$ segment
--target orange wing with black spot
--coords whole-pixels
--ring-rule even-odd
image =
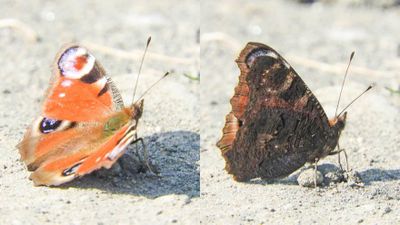
[[[105,76],[105,71],[96,59],[85,48],[75,45],[70,45],[62,50],[55,60],[54,69],[53,82],[48,91],[46,99],[43,105],[43,117],[60,120],[79,121],[95,121],[100,120],[115,111],[123,109],[123,104],[121,96],[113,85],[110,79]]]
[[[125,109],[120,95],[110,79],[106,77],[104,69],[86,49],[77,45],[69,45],[58,54],[55,61],[52,81],[45,98],[41,114],[30,126],[18,147],[22,158],[29,170],[34,171],[31,177],[37,185],[58,185],[90,172],[101,167],[110,167],[122,154],[124,149],[133,139],[132,133],[136,128],[137,119],[141,116],[135,116],[130,109]],[[119,125],[110,133],[107,127],[109,122],[117,119]],[[108,156],[113,153],[112,157]]]

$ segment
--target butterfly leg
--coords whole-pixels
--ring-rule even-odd
[[[341,153],[342,152],[343,152],[345,157],[346,169],[346,171],[350,171],[348,160],[347,151],[346,153],[345,149],[342,149]]]
[[[314,169],[314,187],[317,188],[317,174],[318,176],[317,171],[317,166],[319,159],[320,158],[315,158]]]
[[[149,162],[148,156],[148,152],[145,143],[144,145],[144,141],[143,138],[137,138],[131,143],[133,144],[139,142],[141,143],[143,149],[144,161],[147,167],[152,174],[158,175],[158,172],[153,171],[153,170]]]
[[[345,150],[343,149],[341,149],[339,143],[337,145],[338,150],[337,151],[338,159],[338,163],[340,167],[341,170],[343,170],[343,167],[341,161],[341,152]],[[347,154],[345,154],[346,162],[347,167],[348,167],[347,158]]]
[[[140,160],[139,150],[138,149],[138,145],[135,145],[135,153],[139,158]],[[134,140],[137,140],[138,138],[136,131],[134,135]]]
[[[346,171],[350,171],[349,166],[347,152],[346,153],[345,149],[341,149],[339,145],[339,143],[336,145],[338,146],[338,150],[336,151],[332,151],[334,152],[329,153],[329,155],[336,155],[337,153],[338,157],[338,163],[340,167],[341,170],[343,170],[343,167],[341,161],[340,153],[343,152],[345,157],[346,169]]]

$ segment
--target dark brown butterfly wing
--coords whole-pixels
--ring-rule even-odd
[[[260,177],[268,179],[286,176],[298,169],[306,163],[325,156],[336,146],[338,136],[336,137],[320,104],[302,80],[284,59],[273,49],[265,45],[257,43],[248,43],[236,61],[241,71],[239,78],[239,83],[231,100],[232,110],[226,117],[226,124],[223,130],[224,134],[217,145],[221,150],[226,162],[226,169],[229,173],[234,175],[234,180],[245,181],[253,178]],[[336,140],[335,144],[329,143],[331,139]]]

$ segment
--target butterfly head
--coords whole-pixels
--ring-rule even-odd
[[[131,111],[131,118],[137,120],[141,118],[143,111],[144,99],[141,99],[140,101],[133,103],[130,109]]]
[[[338,141],[342,131],[344,129],[346,121],[347,112],[344,112],[343,114],[336,117],[328,121],[331,128],[330,130],[330,134],[327,140],[326,146],[323,148],[327,150],[323,155],[325,155],[325,156],[332,152],[336,147],[338,145]]]
[[[338,137],[343,129],[344,129],[346,121],[347,116],[347,112],[344,112],[343,114],[336,117],[328,121],[330,125],[338,135]]]

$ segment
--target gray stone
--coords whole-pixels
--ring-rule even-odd
[[[297,181],[300,186],[307,187],[314,187],[315,177],[315,172],[314,168],[308,168],[301,172],[297,179]],[[323,182],[324,178],[321,172],[317,170],[316,175],[316,180],[317,186],[321,186]]]

